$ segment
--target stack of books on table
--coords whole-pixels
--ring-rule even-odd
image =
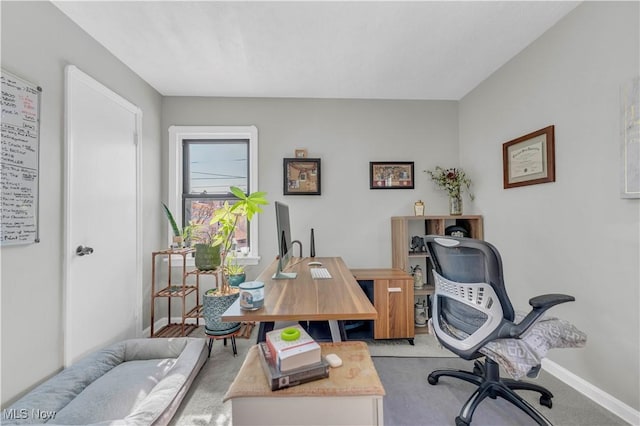
[[[269,383],[271,390],[277,390],[324,378],[329,377],[329,365],[321,356],[320,346],[298,325],[281,330],[274,330],[266,334],[266,341],[258,344],[259,357],[264,371]],[[283,331],[287,332],[289,337],[283,338]],[[290,336],[297,336],[299,331],[299,336],[293,340]]]

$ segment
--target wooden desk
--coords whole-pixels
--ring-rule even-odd
[[[374,339],[393,339],[406,338],[413,346],[415,333],[414,322],[414,296],[413,277],[406,272],[397,268],[379,268],[375,269],[352,269],[351,271],[357,281],[373,281],[373,298],[375,307],[379,314],[379,319],[374,322]]]
[[[297,272],[298,276],[294,279],[275,280],[271,279],[277,268],[276,260],[257,277],[256,281],[264,282],[265,299],[263,308],[255,311],[241,311],[238,299],[222,315],[222,320],[231,322],[240,321],[260,321],[261,333],[267,330],[263,323],[272,324],[276,321],[329,321],[333,341],[341,341],[337,320],[376,320],[378,315],[376,310],[358,284],[353,275],[340,257],[324,257],[322,258],[295,258],[290,261],[292,266],[286,272]],[[321,262],[331,275],[331,279],[312,280],[308,263],[313,260]]]

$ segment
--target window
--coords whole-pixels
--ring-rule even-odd
[[[184,226],[190,223],[208,225],[213,212],[226,201],[232,202],[235,198],[229,191],[230,186],[236,186],[248,193],[257,191],[257,130],[255,126],[237,127],[207,126],[172,126],[169,130],[170,153],[169,160],[169,189],[168,206],[174,214],[176,221]],[[239,261],[245,260],[245,264],[258,264],[258,216],[249,223],[240,224],[235,237],[237,248],[249,247],[248,257],[240,257]]]

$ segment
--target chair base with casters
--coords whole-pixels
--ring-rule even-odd
[[[208,359],[210,356],[214,340],[218,340],[222,339],[225,347],[227,344],[227,338],[231,341],[234,358],[237,354],[237,349],[235,337],[239,335],[241,331],[241,325],[239,324],[232,329],[224,332],[226,334],[215,334],[211,332],[205,327],[205,334],[208,339],[209,337],[208,352]]]
[[[431,385],[436,385],[441,377],[451,377],[460,379],[476,385],[478,387],[464,405],[455,421],[457,426],[466,426],[470,424],[475,410],[484,399],[488,397],[494,399],[499,396],[516,406],[530,416],[540,425],[551,425],[551,422],[513,390],[530,390],[540,393],[540,404],[551,409],[553,394],[545,388],[537,384],[499,377],[499,365],[487,357],[484,364],[475,360],[473,372],[469,372],[461,370],[436,370],[429,374],[428,381]]]

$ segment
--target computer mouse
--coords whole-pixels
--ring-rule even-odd
[[[342,361],[340,357],[337,355],[332,353],[326,355],[325,358],[331,367],[336,368],[341,366],[342,365]]]
[[[322,263],[317,261],[313,261],[308,263],[308,266],[322,266]]]

